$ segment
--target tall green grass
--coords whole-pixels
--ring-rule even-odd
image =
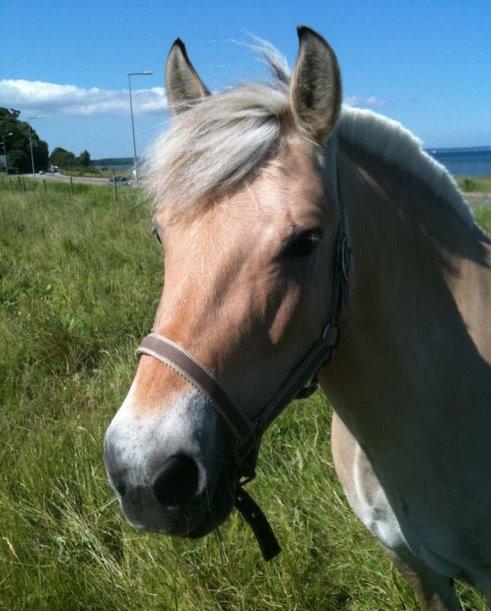
[[[279,559],[264,564],[250,530],[236,514],[217,533],[197,542],[136,534],[124,521],[106,482],[101,453],[103,433],[129,387],[135,368],[134,348],[151,324],[161,290],[162,258],[150,231],[148,208],[128,189],[115,206],[110,188],[77,186],[72,197],[67,186],[51,186],[46,196],[41,187],[20,192],[2,185],[0,193],[0,609],[104,609],[261,610],[288,609],[393,611],[417,608],[411,591],[348,508],[333,470],[329,444],[330,407],[320,394],[291,406],[266,436],[260,462],[260,478],[249,487],[268,514],[284,549]],[[462,595],[471,609],[486,609],[476,594],[465,588]],[[491,226],[487,209],[480,214]]]

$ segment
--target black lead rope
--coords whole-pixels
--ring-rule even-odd
[[[255,536],[265,561],[269,561],[279,554],[281,550],[279,543],[269,522],[262,510],[245,489],[238,483],[234,497],[234,505],[252,530]]]

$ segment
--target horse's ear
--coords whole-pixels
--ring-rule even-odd
[[[201,98],[208,96],[210,92],[201,80],[188,57],[184,43],[178,37],[174,42],[169,52],[166,65],[166,94],[172,114],[177,114],[185,110],[195,101]]]
[[[294,118],[298,127],[320,144],[333,128],[339,114],[341,103],[341,81],[338,63],[334,52],[328,43],[315,31],[302,25],[297,30],[300,44],[298,56],[291,83],[290,94],[291,105]]]

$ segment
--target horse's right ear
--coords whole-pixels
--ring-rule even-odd
[[[166,92],[167,98],[171,112],[175,115],[185,110],[195,101],[201,98],[208,96],[210,92],[201,80],[188,57],[184,43],[178,37],[174,42],[169,52],[166,65]]]
[[[341,105],[341,84],[340,73],[336,57],[330,45],[315,31],[302,25],[298,30],[299,42],[300,46],[297,61],[292,77],[290,89],[290,101],[295,122],[300,129],[316,142],[321,143],[332,129],[338,117]]]

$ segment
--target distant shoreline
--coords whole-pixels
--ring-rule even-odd
[[[463,153],[491,153],[491,146],[477,146],[473,147],[427,147],[423,149],[430,154],[449,154],[456,153],[454,154]]]

